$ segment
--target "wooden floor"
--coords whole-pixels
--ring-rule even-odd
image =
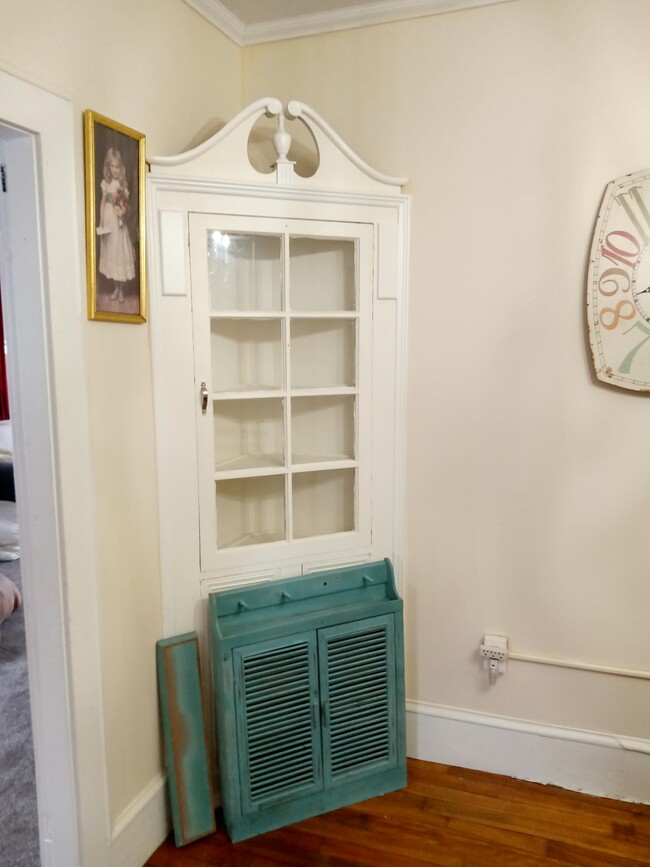
[[[452,865],[456,867],[500,867],[548,865],[571,865],[575,867],[622,867],[626,865],[650,865],[650,807],[591,797],[551,787],[517,781],[504,777],[409,759],[408,788],[235,844],[230,843],[221,822],[218,833],[177,850],[170,839],[146,862],[149,867],[199,867],[212,864],[224,867],[269,867],[288,865],[295,867],[347,867],[361,864],[368,867],[409,867],[413,865]]]

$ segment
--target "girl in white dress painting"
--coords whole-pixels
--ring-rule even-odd
[[[135,253],[126,223],[125,218],[129,205],[130,194],[126,177],[126,169],[119,150],[111,147],[106,152],[103,169],[103,178],[100,185],[102,195],[99,213],[99,226],[97,233],[100,237],[99,272],[115,284],[109,299],[123,303],[126,284],[135,279]]]

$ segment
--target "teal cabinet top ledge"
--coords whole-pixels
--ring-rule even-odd
[[[295,628],[296,617],[304,618],[311,629],[326,625],[333,615],[340,619],[341,609],[346,609],[352,620],[360,607],[365,612],[377,608],[377,613],[402,609],[402,601],[397,592],[392,564],[389,559],[335,570],[329,570],[279,581],[262,583],[211,594],[209,604],[211,630],[224,642],[252,631],[258,632],[264,623],[272,624],[274,635],[283,632],[283,624]]]

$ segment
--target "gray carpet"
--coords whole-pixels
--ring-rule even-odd
[[[40,867],[34,766],[28,684],[24,617],[22,607],[0,626],[0,864],[4,867]],[[20,560],[0,563],[0,570],[20,587]]]

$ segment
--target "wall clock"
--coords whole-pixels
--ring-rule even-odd
[[[639,391],[650,391],[650,169],[622,177],[610,183],[606,189],[594,232],[588,278],[587,306],[590,341],[596,375],[600,380],[619,387]]]

